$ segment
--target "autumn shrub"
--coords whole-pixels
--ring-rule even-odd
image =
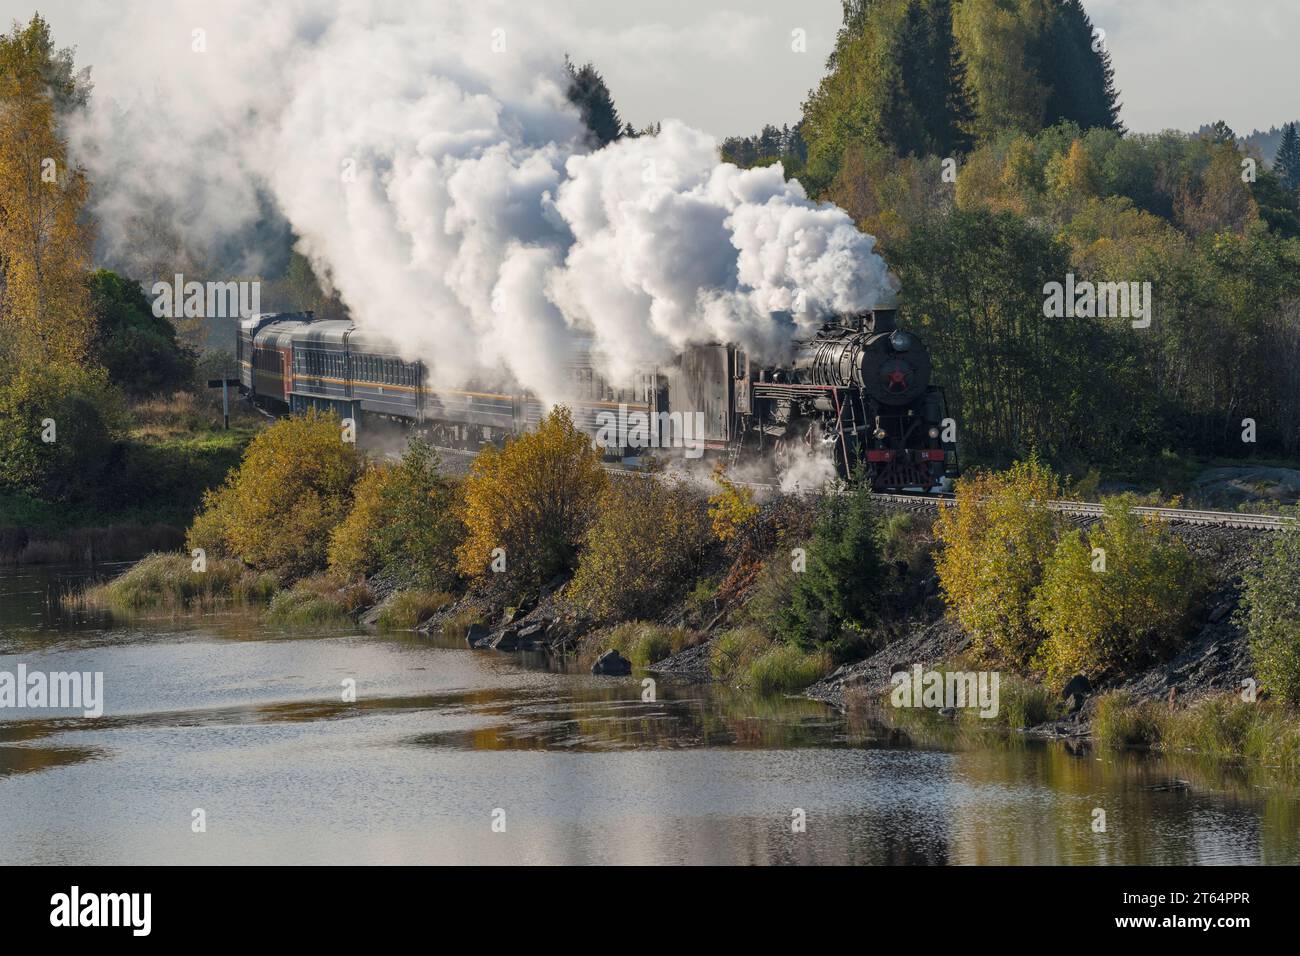
[[[739,536],[742,529],[758,515],[760,509],[754,500],[753,489],[735,484],[726,477],[721,467],[717,467],[712,477],[720,489],[708,499],[708,513],[713,534],[720,542],[729,543]]]
[[[330,533],[329,568],[344,575],[367,575],[382,571],[392,578],[414,589],[444,590],[452,586],[456,578],[455,550],[465,534],[458,504],[458,483],[440,473],[438,455],[428,444],[414,439],[397,465],[373,465],[364,472],[356,487],[350,512]]]
[[[464,485],[464,517],[467,535],[456,550],[460,570],[468,576],[481,576],[491,571],[494,561],[517,587],[538,586],[555,576],[573,570],[581,544],[609,481],[591,439],[575,427],[568,409],[559,405],[532,431],[509,440],[502,449],[486,448],[476,457]]]
[[[692,579],[712,541],[702,501],[684,484],[649,478],[626,478],[613,482],[601,498],[599,507],[586,532],[577,570],[566,594],[573,604],[602,620],[648,616],[659,610]]]
[[[345,518],[351,506],[353,489],[364,462],[352,443],[343,442],[338,418],[311,411],[304,415],[282,418],[252,439],[238,468],[221,487],[205,495],[203,511],[195,521],[188,542],[191,547],[215,547],[219,553],[240,558],[254,568],[277,574],[283,581],[325,568],[331,531]]]
[[[1044,567],[1053,552],[1061,521],[1045,504],[1061,495],[1060,482],[1051,470],[1032,457],[1001,473],[978,473],[957,481],[955,504],[941,509],[934,533],[941,545],[935,565],[945,599],[980,655],[1023,667],[1028,666],[1043,636],[1030,611],[1033,595],[1043,576]]]
[[[1061,537],[1047,562],[1031,605],[1031,615],[1046,636],[1035,659],[1057,687],[1078,672],[1094,678],[1129,672],[1163,655],[1183,633],[1204,578],[1189,552],[1165,528],[1134,513],[1129,496],[1105,498],[1103,519],[1086,533],[1076,529]]]
[[[1300,509],[1292,509],[1290,515],[1296,518],[1296,523],[1281,531],[1261,537],[1255,547],[1251,562],[1243,576],[1243,599],[1239,617],[1245,626],[1258,680],[1269,693],[1292,705],[1300,704]]]
[[[365,466],[354,487],[352,504],[346,516],[330,532],[327,558],[329,570],[345,577],[366,576],[379,572],[383,564],[375,531],[382,523],[384,514],[381,494],[392,467],[386,463],[372,462]],[[192,536],[200,526],[197,520],[191,530]]]

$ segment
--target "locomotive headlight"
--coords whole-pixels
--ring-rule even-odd
[[[933,427],[929,429],[928,434],[931,439],[938,438],[940,433],[939,429],[937,427]]]
[[[882,440],[887,437],[886,431],[882,428],[877,428],[874,433],[875,439]]]

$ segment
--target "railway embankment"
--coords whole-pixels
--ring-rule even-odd
[[[261,432],[188,530],[186,549],[152,557],[111,581],[69,599],[81,610],[133,614],[260,606],[275,623],[421,631],[489,652],[540,651],[597,674],[641,673],[668,680],[717,681],[766,694],[805,694],[838,706],[909,721],[917,709],[959,725],[970,718],[960,707],[913,702],[904,713],[885,697],[899,671],[956,671],[998,683],[1007,705],[977,728],[1172,748],[1187,738],[1181,714],[1205,719],[1213,749],[1247,752],[1264,740],[1293,740],[1300,765],[1299,655],[1300,531],[1290,517],[1171,509],[1124,495],[1091,505],[1036,458],[1000,472],[970,474],[947,499],[873,494],[861,484],[830,493],[782,494],[717,475],[661,482],[646,474],[610,474],[562,409],[536,431],[477,458],[463,477],[445,475],[432,448],[414,441],[400,459],[376,461],[338,440],[338,420],[315,414],[278,421]],[[1241,710],[1252,686],[1261,707]]]

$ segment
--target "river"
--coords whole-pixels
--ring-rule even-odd
[[[917,747],[887,728],[802,699],[762,698],[715,686],[657,684],[654,701],[643,700],[643,677],[597,678],[533,655],[478,651],[417,635],[270,628],[246,612],[118,625],[72,619],[58,609],[58,594],[88,575],[83,569],[0,569],[0,672],[103,672],[104,714],[0,708],[0,863],[138,864],[161,863],[750,863],[885,864],[1295,863],[1300,860],[1300,792],[1246,775],[1147,757],[1074,753],[1062,743],[1011,741],[972,747]],[[1097,809],[1105,811],[1105,832],[1094,830]],[[356,700],[343,700],[353,680]]]

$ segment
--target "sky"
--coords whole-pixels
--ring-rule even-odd
[[[568,53],[579,62],[592,61],[607,79],[621,113],[636,126],[675,117],[718,137],[755,132],[765,123],[793,123],[799,118],[801,102],[820,77],[841,16],[840,0],[535,0],[538,8],[552,12],[563,36],[572,37]],[[1129,129],[1144,133],[1169,128],[1193,130],[1220,117],[1241,134],[1300,118],[1300,89],[1295,72],[1297,46],[1300,42],[1300,0],[1084,0],[1095,24],[1105,31],[1123,104],[1122,118]],[[78,62],[91,64],[102,81],[111,78],[96,58],[97,32],[81,12],[97,0],[42,0],[39,7],[52,24],[59,44],[79,46]],[[32,0],[0,0],[0,20],[26,19],[33,10]],[[792,50],[794,30],[805,31],[805,51]],[[213,0],[212,12],[219,16],[220,0]],[[119,0],[148,6],[151,0]]]

